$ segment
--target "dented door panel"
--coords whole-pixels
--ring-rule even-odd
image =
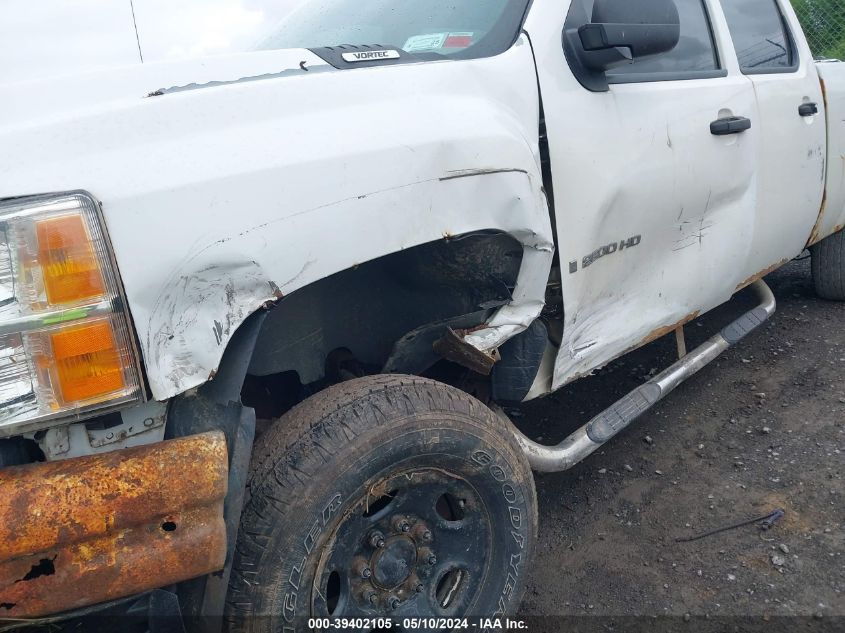
[[[732,67],[727,77],[612,85],[608,92],[590,93],[573,78],[561,49],[560,38],[566,11],[550,4],[535,7],[527,24],[537,58],[550,146],[565,309],[564,334],[554,375],[554,389],[589,373],[627,351],[656,338],[729,299],[742,279],[754,227],[755,190],[754,133],[720,138],[711,134],[710,122],[729,115],[753,117],[757,109],[751,84]]]

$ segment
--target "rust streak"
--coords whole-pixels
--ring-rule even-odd
[[[825,183],[825,189],[823,193],[823,198],[819,214],[817,220],[805,247],[808,248],[821,240],[824,236],[820,235],[821,228],[823,223],[827,204],[827,183]],[[829,111],[829,106],[827,88],[826,84],[823,78],[820,77],[820,81],[823,98],[823,101],[826,111]]]
[[[823,196],[822,203],[818,218],[814,226],[805,248],[808,248],[821,240],[824,236],[820,235],[821,228],[825,217],[827,202],[827,192],[826,187]]]
[[[787,258],[750,277],[735,287],[735,293],[747,287],[777,270],[789,262],[792,258]]]
[[[482,329],[487,326],[480,326],[474,329],[464,330],[454,330],[448,327],[446,334],[433,343],[433,351],[443,358],[483,375],[490,375],[494,366],[500,359],[498,349],[488,353],[475,348],[465,341],[464,337],[470,333]]]
[[[679,328],[689,323],[694,320],[700,315],[700,311],[696,311],[689,314],[679,321],[671,325],[664,326],[656,329],[649,333],[639,344],[627,351],[632,351],[646,345],[674,332]]]

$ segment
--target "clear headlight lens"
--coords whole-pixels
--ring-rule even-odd
[[[142,398],[140,377],[118,282],[105,238],[97,203],[84,192],[20,199],[0,204],[0,436],[49,426],[57,419],[72,417],[77,419],[102,408]]]

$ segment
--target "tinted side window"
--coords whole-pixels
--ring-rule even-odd
[[[795,57],[791,41],[784,20],[775,0],[722,0],[722,5],[726,16],[742,70],[748,73],[782,71],[792,68],[795,63]]]
[[[676,0],[681,22],[681,33],[679,45],[671,52],[652,58],[636,61],[632,64],[614,69],[607,74],[610,79],[616,76],[635,74],[644,74],[667,73],[688,75],[702,72],[718,70],[719,64],[709,19],[702,0]]]

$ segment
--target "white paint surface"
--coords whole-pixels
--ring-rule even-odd
[[[486,229],[506,230],[525,245],[525,258],[513,301],[467,341],[490,351],[529,325],[542,309],[554,242],[539,166],[537,73],[527,36],[500,57],[336,71],[306,50],[260,52],[140,65],[130,59],[135,36],[120,13],[111,68],[78,72],[47,81],[8,71],[0,80],[0,197],[86,188],[101,200],[155,399],[164,400],[208,381],[236,327],[267,302],[357,264],[445,236]],[[560,35],[569,2],[534,1],[526,26],[536,56],[550,138],[566,318],[563,342],[554,373],[555,388],[598,368],[662,328],[723,303],[751,276],[801,249],[818,217],[822,188],[821,162],[828,156],[829,210],[823,219],[822,236],[845,215],[845,177],[841,169],[845,138],[841,125],[831,126],[832,143],[824,147],[824,116],[800,127],[782,114],[806,98],[821,98],[812,64],[806,60],[798,74],[751,79],[741,74],[718,2],[708,0],[727,78],[613,86],[608,93],[589,93],[575,81],[562,54]],[[742,137],[713,138],[710,122],[728,113],[752,117],[756,126]],[[834,64],[823,67],[832,111],[845,119],[845,70]],[[583,268],[581,259],[596,249],[641,235],[641,243]],[[201,38],[194,53],[227,48]],[[246,28],[259,20],[248,11],[233,22]],[[139,0],[140,21],[154,0]],[[578,262],[578,273],[568,274],[568,262]]]

